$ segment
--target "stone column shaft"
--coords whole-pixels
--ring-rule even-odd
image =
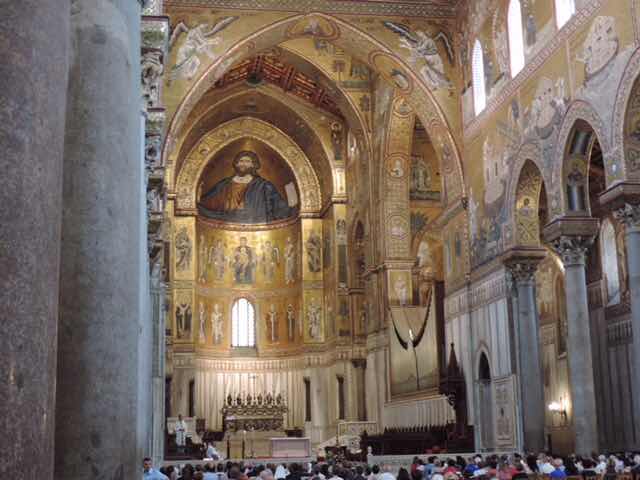
[[[632,369],[632,373],[633,377],[631,381],[633,392],[633,398],[636,412],[640,412],[640,367],[640,321],[640,205],[632,205],[627,203],[624,207],[614,211],[614,216],[625,225],[626,258],[632,319],[633,346],[632,350],[633,358],[633,365],[637,367]],[[636,415],[636,431],[640,431],[640,415]]]
[[[138,412],[138,346],[141,285],[140,270],[143,185],[141,162],[140,89],[140,4],[133,0],[84,0],[73,3],[71,18],[71,36],[74,49],[70,71],[67,110],[64,169],[58,358],[58,380],[56,422],[55,478],[67,480],[140,478],[142,440],[137,438],[138,416],[149,412]]]
[[[516,284],[518,299],[518,309],[517,328],[518,336],[520,377],[523,423],[524,449],[530,452],[538,452],[544,449],[545,410],[539,335],[539,323],[534,288],[535,283],[534,276],[539,259],[534,262],[521,261],[510,265],[510,269]]]
[[[580,454],[587,454],[598,450],[597,416],[595,394],[589,314],[585,269],[585,259],[587,247],[593,242],[593,237],[562,236],[553,243],[554,248],[561,257],[565,268],[565,279],[567,303],[569,376],[571,389],[572,407],[572,416],[575,433],[575,453]]]
[[[0,22],[0,167],[2,182],[0,193],[0,307],[3,331],[0,342],[0,421],[2,433],[0,437],[0,471],[3,477],[27,479],[52,478],[58,305],[58,288],[64,127],[68,66],[69,28],[69,0],[46,2],[39,0],[3,1]]]

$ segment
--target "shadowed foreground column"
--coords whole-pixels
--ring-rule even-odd
[[[51,479],[53,474],[54,405],[55,398],[56,346],[61,205],[61,189],[65,104],[67,85],[69,30],[69,1],[22,0],[2,3],[0,23],[0,176],[2,183],[0,194],[0,316],[2,323],[0,350],[0,471],[5,478],[35,479]]]
[[[141,468],[136,434],[137,416],[138,351],[140,284],[140,236],[142,191],[140,101],[140,4],[133,0],[82,0],[74,3],[71,16],[71,34],[74,49],[70,68],[64,163],[61,281],[56,426],[55,471],[56,479],[131,479],[140,477]]]

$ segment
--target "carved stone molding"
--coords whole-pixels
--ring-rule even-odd
[[[576,265],[580,265],[584,266],[586,262],[586,253],[593,242],[594,238],[593,236],[586,237],[580,236],[567,236],[563,235],[551,242],[551,245],[554,250],[560,257],[565,267]]]
[[[625,202],[624,206],[613,211],[613,214],[615,218],[625,225],[626,228],[640,233],[640,204],[634,204],[634,205]]]
[[[554,220],[545,227],[543,233],[544,237],[547,242],[561,258],[565,267],[573,265],[585,265],[586,253],[593,242],[599,230],[599,220],[591,217],[572,217],[561,217]]]
[[[516,285],[526,283],[533,284],[535,280],[534,276],[538,265],[546,256],[546,252],[543,248],[535,247],[514,247],[506,252],[503,258],[504,263]]]

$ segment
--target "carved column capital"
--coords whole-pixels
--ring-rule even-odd
[[[511,290],[519,285],[526,284],[533,284],[536,270],[539,263],[546,257],[546,253],[545,249],[539,247],[525,246],[517,246],[507,250],[503,256],[503,262],[507,270],[507,288]]]
[[[592,244],[594,240],[594,236],[575,236],[563,235],[550,242],[553,249],[560,257],[565,267],[577,265],[581,265],[584,266],[586,262],[586,252]]]
[[[540,260],[538,259],[533,260],[523,259],[510,261],[506,264],[512,279],[516,286],[522,284],[533,284],[538,264]]]
[[[614,210],[613,213],[614,217],[619,221],[624,224],[626,228],[636,231],[640,231],[640,204],[633,204],[625,203],[624,206]]]

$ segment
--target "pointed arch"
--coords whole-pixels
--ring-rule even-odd
[[[576,9],[575,4],[575,0],[555,0],[555,12],[557,28],[560,29],[568,22],[575,13]]]
[[[396,56],[388,46],[346,21],[330,15],[321,13],[312,13],[291,16],[260,28],[235,44],[213,62],[195,82],[179,105],[169,124],[163,150],[163,155],[165,162],[173,151],[174,143],[190,112],[202,97],[232,65],[257,50],[272,48],[289,39],[312,35],[317,38],[323,38],[344,49],[379,73],[385,81],[394,85],[401,89],[408,103],[414,108],[421,121],[438,147],[436,152],[440,160],[445,177],[448,183],[448,202],[460,201],[465,196],[466,190],[460,153],[444,112],[427,86],[423,78],[415,71],[415,67]],[[309,23],[323,23],[323,31],[309,33]],[[398,76],[402,76],[402,83],[398,83]]]

